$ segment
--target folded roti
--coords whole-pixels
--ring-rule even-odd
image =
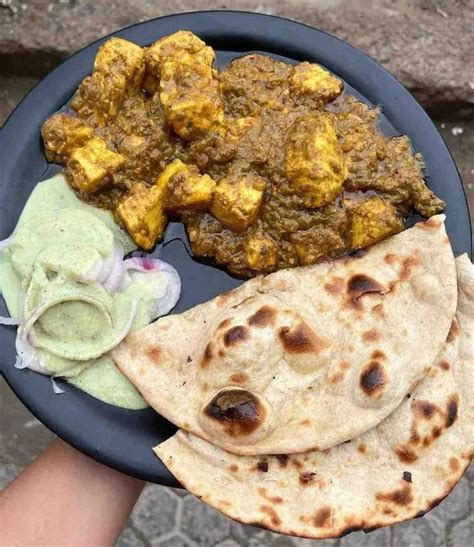
[[[367,250],[360,256],[283,271],[248,281],[237,289],[179,315],[170,316],[130,335],[114,354],[115,362],[153,408],[178,426],[236,454],[284,454],[329,448],[354,437],[373,427],[386,417],[429,369],[446,339],[456,307],[456,279],[454,259],[444,227],[444,216],[436,216]]]
[[[356,530],[370,530],[420,516],[438,504],[453,488],[474,456],[474,268],[465,254],[457,260],[459,284],[459,305],[446,344],[430,371],[393,413],[375,428],[348,442],[323,452],[274,456],[238,456],[222,450],[194,435],[181,431],[154,449],[157,454],[180,482],[198,498],[240,522],[259,525],[277,532],[312,538],[326,538],[337,537]]]

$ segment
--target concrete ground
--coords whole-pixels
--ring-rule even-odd
[[[236,547],[240,545],[259,546],[272,546],[311,545],[311,541],[285,537],[230,521],[183,491],[148,485],[140,499],[118,543],[122,547],[155,545],[175,547],[199,545],[203,546]],[[319,542],[318,545],[362,546],[441,546],[464,547],[471,544],[474,533],[474,466],[470,467],[466,475],[446,500],[423,518],[368,534],[356,533],[340,540]],[[47,446],[53,435],[24,408],[2,379],[0,379],[0,490],[7,484]],[[430,97],[425,105],[433,108],[432,114],[455,159],[462,177],[472,216],[474,212],[474,108],[471,101],[459,101],[459,94],[454,101],[447,100],[446,105]],[[26,76],[24,70],[5,74],[0,67],[0,126],[19,101],[38,79]],[[431,3],[446,15],[446,6],[457,2],[437,0]],[[8,0],[0,0],[0,7],[9,5]],[[300,0],[306,6],[315,2]],[[0,26],[0,56],[2,39]],[[52,5],[68,3],[63,0]],[[149,1],[136,3],[150,5]]]

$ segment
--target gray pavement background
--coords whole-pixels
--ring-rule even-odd
[[[311,23],[340,36],[374,55],[396,74],[414,92],[431,114],[452,152],[462,177],[472,215],[474,211],[474,94],[474,56],[472,49],[474,34],[474,2],[470,0],[416,0],[412,1],[368,0],[364,1],[328,0],[277,0],[270,2],[231,1],[227,2],[169,0],[164,7],[151,0],[117,1],[106,11],[106,1],[58,0],[53,2],[0,0],[0,125],[23,96],[49,69],[74,50],[114,29],[139,20],[172,12],[221,7],[250,9],[280,14]],[[266,531],[234,523],[182,491],[147,485],[118,543],[122,547],[158,545],[169,547],[201,546],[236,547],[240,545],[280,547],[317,544],[311,541],[279,536]],[[440,546],[465,547],[472,544],[474,533],[474,466],[466,474],[446,500],[423,518],[368,534],[356,533],[337,541],[321,541],[317,545],[397,547]],[[24,408],[2,379],[0,379],[0,489],[6,485],[47,446],[53,435]],[[404,32],[408,44],[400,40]]]

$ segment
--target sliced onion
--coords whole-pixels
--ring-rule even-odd
[[[92,283],[96,282],[103,268],[103,264],[104,262],[102,258],[96,260],[91,268],[87,271],[85,275],[79,277],[78,280],[85,283]]]
[[[158,259],[145,257],[134,257],[124,261],[124,265],[127,271],[123,284],[128,281],[124,288],[133,280],[133,272],[131,275],[127,273],[134,270],[143,273],[159,272],[165,275],[167,280],[167,289],[164,295],[157,298],[151,319],[154,320],[172,310],[178,301],[181,293],[181,280],[179,275],[175,268],[169,264]]]
[[[36,335],[34,331],[34,328],[33,327],[27,332],[26,339],[29,345],[30,345],[33,347],[38,347],[38,343]]]
[[[125,272],[123,259],[124,255],[122,245],[116,240],[113,262],[111,270],[107,278],[103,283],[103,287],[109,292],[113,294],[120,288],[123,276]]]
[[[102,268],[100,273],[96,280],[98,284],[103,284],[110,274],[112,268],[114,263],[115,253],[115,248],[114,251],[105,257],[102,261]]]
[[[24,310],[25,301],[26,295],[25,291],[21,288],[18,293],[18,323],[20,324],[23,322]]]
[[[143,272],[154,271],[163,271],[167,269],[167,267],[174,269],[172,266],[162,260],[148,257],[131,257],[133,258],[126,259],[123,264],[126,270],[135,270]]]
[[[32,328],[34,324],[43,313],[53,306],[66,302],[80,300],[91,304],[102,311],[110,326],[113,324],[111,315],[104,304],[98,299],[83,295],[65,295],[60,298],[56,298],[39,304],[25,320],[21,324],[20,328],[25,334],[25,336],[32,332]]]
[[[14,237],[12,234],[11,236],[5,239],[0,241],[0,252],[2,252],[10,246],[13,241]]]
[[[122,342],[122,341],[127,335],[131,329],[136,316],[138,305],[137,301],[134,298],[131,303],[130,313],[127,322],[122,330],[116,338],[111,346],[109,350],[113,349],[115,347]]]
[[[123,263],[124,252],[120,242],[116,241],[114,243],[114,249],[112,253],[104,258],[101,258],[97,260],[86,274],[80,277],[79,280],[86,283],[97,283],[103,285],[108,291],[112,293],[116,291],[119,285],[124,272]]]
[[[56,394],[61,394],[66,392],[60,387],[54,379],[55,378],[51,377],[51,381],[53,389],[53,392]]]
[[[15,326],[18,325],[18,320],[14,318],[10,317],[8,317],[0,316],[0,324],[5,325],[11,326]]]
[[[19,328],[16,339],[16,344],[17,358],[15,363],[15,367],[20,369],[24,368],[28,368],[36,372],[47,375],[51,374],[42,364],[37,352],[28,342],[25,335],[24,335]]]
[[[165,272],[168,278],[168,289],[163,297],[158,299],[156,305],[153,320],[170,312],[175,306],[180,298],[181,290],[181,280],[176,270],[171,267],[173,271],[167,271]]]
[[[23,361],[22,361],[21,357],[17,355],[16,358],[14,365],[15,368],[19,369],[23,369],[28,367],[28,365]]]

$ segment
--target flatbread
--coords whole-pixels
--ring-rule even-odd
[[[313,449],[323,450],[352,438],[375,426],[389,414],[427,371],[443,346],[456,308],[456,279],[454,259],[444,227],[444,216],[437,216],[367,250],[360,256],[283,271],[249,281],[235,290],[181,314],[163,318],[146,328],[130,335],[114,354],[115,362],[153,408],[178,426],[237,454],[297,453]]]
[[[235,455],[220,449],[194,435],[181,431],[154,449],[157,454],[180,482],[195,496],[234,519],[244,523],[259,525],[277,532],[312,538],[338,537],[357,530],[367,531],[422,515],[438,504],[453,488],[474,456],[474,268],[465,254],[457,260],[459,285],[459,301],[457,313],[444,348],[429,373],[393,413],[375,428],[349,442],[325,451],[287,456],[252,457]]]

